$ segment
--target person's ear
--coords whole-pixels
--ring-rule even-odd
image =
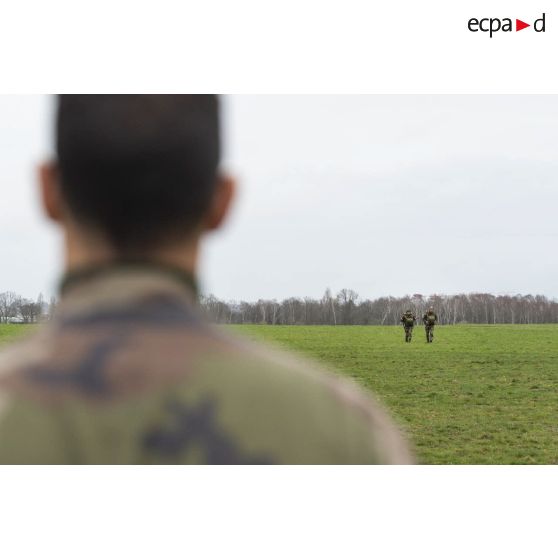
[[[53,162],[45,162],[39,166],[38,173],[40,196],[43,210],[48,218],[58,223],[62,221],[63,213],[63,208],[62,197],[60,189],[59,176],[57,165]]]
[[[204,220],[204,228],[208,231],[217,229],[222,225],[230,210],[235,193],[236,187],[235,181],[232,177],[225,175],[219,175],[211,204]]]

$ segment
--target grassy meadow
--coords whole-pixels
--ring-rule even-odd
[[[30,332],[37,327],[36,325],[16,324],[0,324],[0,348],[4,345],[15,340],[20,337]]]
[[[365,388],[372,390],[403,428],[414,447],[420,463],[439,464],[543,464],[558,463],[558,325],[484,325],[437,326],[433,344],[426,344],[423,327],[416,327],[412,343],[406,345],[402,328],[393,326],[227,326],[235,332],[285,348],[322,361],[340,374],[352,378]],[[36,326],[15,325],[0,325],[0,348]]]
[[[434,344],[425,343],[424,327],[416,327],[412,343],[406,345],[402,327],[388,326],[232,326],[236,332],[290,349],[322,361],[375,393],[407,433],[413,445],[420,463],[439,464],[511,464],[558,463],[558,325],[436,326]]]

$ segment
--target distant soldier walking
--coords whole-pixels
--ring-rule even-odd
[[[407,310],[402,316],[400,321],[403,325],[405,333],[405,342],[411,342],[413,329],[417,319],[413,312],[411,310]]]
[[[423,322],[425,326],[426,336],[427,343],[431,343],[433,340],[434,328],[437,323],[438,319],[437,315],[434,311],[433,307],[430,307],[427,311],[423,316]]]

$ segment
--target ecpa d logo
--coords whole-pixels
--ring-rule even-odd
[[[545,32],[545,13],[543,13],[541,17],[535,20],[532,25],[516,18],[515,21],[515,29],[514,27],[512,18],[480,18],[482,19],[472,18],[468,20],[468,29],[472,32],[488,32],[491,39],[493,34],[499,32],[507,32],[520,31],[529,27],[532,27],[535,32]]]

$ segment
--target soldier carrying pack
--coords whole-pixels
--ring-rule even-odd
[[[412,332],[416,321],[416,317],[411,310],[407,310],[402,316],[400,321],[403,323],[405,334],[405,342],[411,342],[412,338]]]
[[[434,311],[433,307],[430,307],[427,312],[423,316],[423,322],[425,326],[426,338],[427,343],[433,342],[433,338],[434,328],[437,323],[438,319],[437,315]]]

